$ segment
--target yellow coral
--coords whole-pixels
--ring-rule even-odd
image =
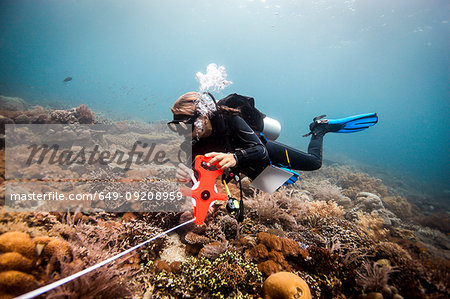
[[[0,235],[0,252],[17,252],[28,258],[34,259],[36,257],[35,250],[35,245],[28,234],[21,232],[8,232]]]
[[[0,293],[0,299],[11,299],[15,297],[14,295],[8,294]]]
[[[7,270],[16,270],[20,271],[27,272],[31,271],[33,267],[33,262],[29,259],[16,252],[9,252],[0,255],[0,271]]]
[[[34,289],[40,286],[38,282],[32,275],[17,271],[13,270],[0,273],[0,292],[8,294],[12,294],[16,295],[21,294]]]
[[[312,299],[311,293],[309,287],[305,281],[298,276],[292,273],[288,272],[278,272],[268,277],[264,283],[263,291],[264,293],[264,299],[292,299],[296,298],[301,299]]]

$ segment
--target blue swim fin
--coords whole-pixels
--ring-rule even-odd
[[[341,133],[349,133],[358,132],[368,128],[374,125],[378,122],[378,117],[376,113],[366,113],[368,114],[363,114],[351,116],[345,118],[337,119],[323,119],[327,115],[322,115],[317,117],[313,119],[313,123],[310,124],[310,132],[302,137],[306,137],[312,134],[315,136],[322,136],[328,132]]]
[[[339,119],[329,119],[328,124],[330,128],[329,132],[342,133],[349,133],[358,132],[368,128],[374,125],[378,122],[378,117],[376,113],[369,113],[365,114],[362,114],[348,117]]]

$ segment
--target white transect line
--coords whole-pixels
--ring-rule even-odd
[[[49,291],[66,283],[84,275],[105,265],[121,257],[154,240],[178,228],[195,221],[195,218],[190,220],[168,230],[131,248],[108,259],[92,266],[74,274],[47,285],[30,292],[17,297],[15,299],[19,299],[32,298],[41,295]]]

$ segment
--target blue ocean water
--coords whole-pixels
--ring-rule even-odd
[[[326,113],[331,119],[367,112],[378,112],[381,121],[374,127],[358,134],[330,134],[326,136],[324,154],[327,159],[370,165],[376,169],[414,179],[446,198],[450,194],[449,149],[449,106],[450,2],[443,0],[428,1],[424,0],[371,1],[353,0],[278,1],[272,0],[189,1],[175,0],[160,1],[16,0],[0,0],[0,94],[21,97],[33,104],[75,106],[86,104],[98,114],[124,120],[152,121],[171,118],[170,107],[174,100],[185,92],[198,89],[195,73],[206,69],[209,62],[225,66],[232,84],[216,97],[234,92],[254,97],[260,110],[281,122],[283,130],[279,141],[306,150],[308,139],[299,137],[308,132],[308,125],[314,116]],[[69,75],[73,81],[62,82]]]

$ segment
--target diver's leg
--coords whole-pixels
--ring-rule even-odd
[[[323,134],[318,134],[316,135],[312,135],[310,143],[308,147],[308,153],[306,153],[278,142],[270,140],[265,145],[268,151],[271,160],[273,164],[280,164],[284,165],[288,167],[289,165],[286,155],[286,151],[287,149],[290,164],[290,168],[297,170],[316,170],[320,168],[322,164],[323,140]]]

